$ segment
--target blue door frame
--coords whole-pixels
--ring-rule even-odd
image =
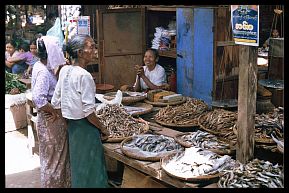
[[[213,76],[213,39],[214,35],[212,30],[213,28],[213,19],[214,13],[213,9],[207,8],[177,8],[176,16],[177,22],[177,92],[183,95],[203,100],[210,106],[212,102]]]

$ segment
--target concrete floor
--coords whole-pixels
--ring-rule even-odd
[[[5,188],[40,188],[40,164],[39,157],[36,153],[32,155],[29,150],[27,132],[27,128],[6,132],[5,133]]]

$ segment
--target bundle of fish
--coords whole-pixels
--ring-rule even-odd
[[[229,152],[231,152],[230,144],[227,142],[223,141],[217,137],[218,136],[199,130],[195,132],[191,132],[180,136],[180,137],[176,139],[181,141],[180,142],[187,144],[186,147],[190,146],[196,146],[201,148],[204,149],[210,150],[216,153],[218,152],[222,152],[225,154]]]
[[[137,134],[143,133],[145,128],[145,123],[140,122],[133,118],[130,114],[126,112],[125,108],[123,106],[107,104],[107,105],[100,109],[100,110],[96,111],[96,115],[100,118],[100,122],[102,122],[106,127],[110,133],[110,138],[119,138],[131,136]]]
[[[155,120],[170,124],[179,125],[198,125],[198,123],[197,119],[200,115],[208,110],[208,105],[201,100],[188,97],[186,102],[181,105],[175,106],[168,106],[161,109],[159,111],[155,116]]]
[[[168,160],[167,161],[165,157],[162,161],[162,167],[167,173],[177,177],[185,179],[190,178],[196,178],[201,176],[212,175],[217,175],[221,172],[226,169],[233,169],[236,165],[236,161],[231,158],[231,157],[227,155],[221,156],[208,150],[204,150],[198,147],[189,147],[191,148],[186,148],[184,152],[178,153]]]
[[[236,136],[233,131],[233,127],[234,127],[238,117],[237,112],[234,112],[222,109],[215,109],[212,111],[210,111],[206,113],[199,118],[199,124],[208,131],[212,131],[211,132],[228,140],[236,140]]]
[[[137,148],[139,152],[140,151],[143,151],[153,153],[165,152],[179,150],[183,149],[182,146],[175,142],[176,141],[172,138],[161,135],[145,134],[141,135],[137,135],[133,136],[132,140],[127,142],[128,143],[124,143],[124,147]]]
[[[274,165],[271,162],[255,159],[248,163],[244,165],[239,162],[239,167],[233,168],[235,169],[225,171],[220,177],[218,182],[218,186],[224,188],[283,188],[284,186],[283,175],[282,168],[278,164]]]

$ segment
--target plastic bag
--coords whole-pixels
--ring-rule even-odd
[[[103,94],[96,94],[95,97],[102,103],[96,107],[96,111],[97,111],[104,107],[108,104],[114,104],[121,105],[122,97],[122,92],[119,90],[118,90],[114,99],[110,100],[107,100],[103,98]]]
[[[49,29],[46,34],[48,36],[53,36],[58,38],[59,39],[60,47],[62,48],[64,40],[64,36],[62,31],[61,29],[61,25],[59,17],[57,17],[55,22],[54,26]]]

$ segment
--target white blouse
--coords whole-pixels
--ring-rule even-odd
[[[96,89],[95,84],[93,78],[89,72],[79,66],[75,66],[69,65],[70,66],[65,66],[60,70],[59,79],[56,86],[55,91],[52,98],[51,103],[57,110],[61,108],[62,114],[64,118],[78,120],[86,117],[90,114],[95,110],[95,99]]]
[[[155,68],[151,71],[148,70],[147,66],[143,66],[144,70],[144,73],[147,78],[154,84],[158,86],[160,86],[166,83],[167,83],[166,76],[166,74],[164,68],[158,64],[156,64]],[[142,90],[144,90],[148,88],[148,87],[145,82],[144,82],[142,78],[140,78],[140,86]],[[136,79],[137,82],[138,75]],[[135,81],[135,85],[136,83]]]

